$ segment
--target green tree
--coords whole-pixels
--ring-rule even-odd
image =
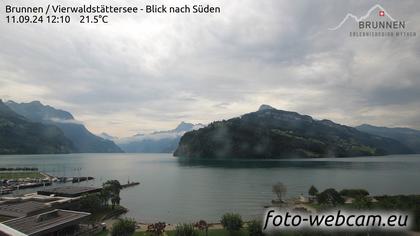
[[[107,190],[102,189],[102,190],[99,194],[99,196],[98,196],[101,201],[102,205],[104,206],[108,206],[108,203],[110,199],[110,194],[107,188]]]
[[[82,209],[85,211],[93,213],[99,211],[103,206],[103,202],[100,198],[98,194],[92,194],[84,196],[80,199],[80,209]]]
[[[315,197],[318,193],[319,192],[317,188],[316,187],[312,185],[309,189],[308,194],[311,196]]]
[[[371,200],[369,197],[363,196],[359,196],[355,198],[351,205],[353,208],[358,209],[370,209],[372,205]]]
[[[242,228],[243,224],[243,221],[240,215],[239,214],[231,213],[227,213],[222,216],[222,218],[221,223],[223,227],[231,233],[238,231]]]
[[[192,224],[180,224],[182,225],[177,225],[175,229],[175,236],[197,236],[199,235],[198,231],[194,229],[194,225]]]
[[[103,189],[102,193],[104,198],[107,202],[110,200],[111,200],[112,208],[115,208],[115,205],[118,205],[120,202],[120,197],[119,195],[122,188],[122,187],[119,181],[117,180],[107,180],[103,185]]]
[[[112,196],[111,199],[111,203],[114,208],[115,205],[119,205],[120,203],[120,201],[121,199],[119,195],[117,196]]]
[[[251,220],[247,225],[247,230],[249,234],[249,236],[263,236],[264,234],[262,230],[262,225],[261,221],[255,220]]]
[[[330,188],[325,190],[319,194],[317,196],[318,203],[322,204],[331,205],[335,206],[336,205],[345,203],[344,202],[344,200],[336,190],[332,188]]]
[[[126,218],[124,219],[120,219],[112,225],[111,235],[114,236],[131,236],[135,231],[136,223],[135,221],[131,219]]]
[[[282,202],[283,201],[283,197],[284,197],[287,191],[287,188],[283,183],[280,182],[276,183],[276,184],[272,186],[272,192],[277,195],[278,201]]]

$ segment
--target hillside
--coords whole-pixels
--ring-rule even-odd
[[[73,115],[69,112],[57,109],[48,105],[44,105],[38,101],[34,101],[29,103],[18,103],[11,101],[9,101],[5,104],[17,113],[31,121],[55,126],[59,128],[69,140],[71,140],[74,145],[75,149],[74,151],[80,153],[111,153],[122,152],[122,150],[112,141],[104,139],[93,134],[81,123],[74,119]]]
[[[360,126],[354,127],[360,131],[371,134],[390,138],[397,140],[401,143],[408,147],[416,153],[420,153],[420,131],[418,130],[411,129],[407,128],[395,128],[381,127],[370,125],[365,124]]]
[[[18,115],[8,107],[0,100],[0,154],[44,154],[67,153],[74,151],[74,147],[71,141],[65,137],[62,131],[56,127],[51,125],[45,125],[40,123],[32,122],[22,116]]]
[[[259,110],[233,119],[214,122],[204,128],[186,133],[181,139],[178,147],[174,154],[174,156],[200,158],[308,158],[331,157],[372,156],[400,153],[413,153],[410,149],[393,139],[368,134],[351,127],[335,123],[329,120],[316,120],[309,116],[287,111],[278,110],[266,105],[262,105]]]

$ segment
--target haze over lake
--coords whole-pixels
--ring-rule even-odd
[[[230,212],[237,212],[241,214],[247,219],[258,216],[264,211],[263,206],[269,204],[274,197],[270,187],[277,182],[283,182],[288,188],[288,197],[298,196],[302,193],[306,194],[309,187],[313,184],[320,190],[331,187],[338,189],[349,188],[365,188],[373,195],[384,194],[392,195],[399,194],[420,194],[420,155],[399,155],[380,157],[340,158],[294,160],[282,160],[252,161],[246,160],[236,161],[188,161],[175,158],[170,154],[71,154],[69,155],[28,155],[0,156],[1,167],[37,167],[42,171],[58,176],[94,176],[96,180],[81,184],[85,185],[100,186],[102,182],[111,179],[117,179],[123,183],[129,181],[140,181],[142,185],[122,190],[121,195],[122,200],[121,204],[129,209],[128,215],[142,222],[150,222],[159,220],[171,223],[194,221],[204,219],[211,222],[218,221],[223,213]]]

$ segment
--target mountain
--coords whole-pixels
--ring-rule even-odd
[[[338,124],[328,120],[316,120],[309,116],[287,111],[278,110],[268,105],[262,105],[258,111],[246,114],[240,117],[221,121],[217,121],[201,129],[185,133],[182,137],[174,155],[182,157],[204,158],[291,158],[295,157],[304,158],[368,156],[401,153],[413,153],[410,149],[395,140],[365,133],[354,128]]]
[[[138,134],[128,138],[123,138],[114,141],[126,152],[135,153],[173,153],[177,147],[177,146],[182,135],[186,132],[205,127],[201,124],[194,124],[182,122],[173,130],[154,132],[150,134]]]
[[[71,140],[75,148],[74,152],[83,153],[113,153],[122,152],[122,150],[112,141],[104,139],[93,134],[82,124],[76,120],[74,118],[72,114],[66,111],[60,110],[50,106],[44,105],[39,101],[35,101],[28,103],[17,103],[9,100],[6,104],[10,109],[31,121],[55,126],[59,128],[69,140]]]
[[[0,99],[0,154],[43,154],[66,153],[74,151],[74,147],[71,141],[65,137],[62,131],[57,127],[50,125],[46,125],[30,121],[24,117],[16,113],[7,106]]]
[[[113,141],[117,139],[118,139],[118,137],[112,136],[105,132],[103,132],[97,135],[98,136],[104,139],[108,140]]]
[[[420,131],[418,130],[411,129],[407,128],[396,128],[380,127],[364,124],[363,125],[355,127],[358,130],[363,132],[368,133],[379,136],[390,138],[397,140],[401,143],[408,147],[416,153],[420,153]]]

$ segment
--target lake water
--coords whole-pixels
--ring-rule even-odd
[[[0,156],[0,167],[37,167],[41,170],[57,176],[94,176],[96,180],[82,184],[96,186],[109,179],[117,179],[124,183],[128,181],[140,181],[141,185],[126,189],[121,192],[122,204],[130,210],[128,216],[143,222],[152,222],[160,220],[172,223],[189,222],[204,219],[210,222],[218,221],[221,215],[227,212],[237,212],[247,219],[254,217],[260,217],[263,211],[263,206],[269,204],[274,197],[270,187],[277,182],[283,182],[287,187],[289,197],[305,194],[310,186],[314,185],[320,190],[331,187],[338,189],[347,188],[361,188],[368,189],[371,194],[420,194],[420,155],[409,155],[378,157],[362,157],[358,158],[295,160],[251,161],[182,161],[169,154],[71,154],[69,155],[36,155]]]

